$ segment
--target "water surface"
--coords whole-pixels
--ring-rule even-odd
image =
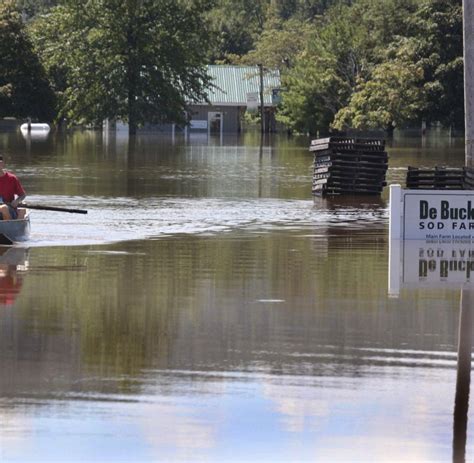
[[[451,459],[460,287],[402,288],[397,298],[388,296],[388,190],[380,198],[324,199],[311,197],[312,161],[306,138],[271,137],[262,143],[256,134],[221,139],[185,139],[143,135],[132,141],[89,132],[51,135],[46,141],[26,140],[16,133],[0,134],[0,146],[11,169],[21,177],[31,203],[89,209],[87,215],[32,211],[32,240],[20,248],[1,250],[0,265],[0,460],[6,461],[444,461]],[[463,165],[463,141],[435,135],[423,139],[399,137],[388,144],[390,159],[389,182],[403,182],[407,165]],[[468,428],[467,459],[472,458],[472,432]]]

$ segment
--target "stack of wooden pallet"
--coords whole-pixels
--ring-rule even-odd
[[[463,189],[468,190],[474,190],[474,168],[470,167],[464,167]]]
[[[373,195],[380,195],[386,183],[385,178],[388,165],[388,156],[385,150],[385,141],[378,139],[360,139],[348,137],[331,137],[312,140],[310,150],[314,155],[313,194],[322,196],[331,195],[356,194]]]
[[[437,166],[432,168],[422,168],[409,166],[406,179],[406,188],[411,189],[460,190],[467,189],[471,189],[474,184],[474,174],[465,168],[457,168]]]

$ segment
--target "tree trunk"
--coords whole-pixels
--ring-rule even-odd
[[[136,116],[135,99],[135,95],[133,91],[129,91],[128,96],[129,100],[128,107],[128,119],[129,131],[129,135],[135,135],[137,131],[137,121]]]
[[[129,10],[128,12],[129,16],[129,20],[127,34],[127,57],[128,91],[128,113],[129,135],[135,135],[137,130],[138,120],[136,96],[137,96],[137,88],[138,82],[137,69],[139,69],[136,57],[137,53],[137,43],[135,31],[135,21],[134,12]]]
[[[389,138],[393,138],[395,128],[394,127],[391,123],[390,125],[388,125],[386,129],[387,131],[387,137]]]
[[[133,135],[136,134],[138,122],[137,117],[136,87],[136,79],[134,65],[134,61],[131,56],[129,56],[128,73],[128,113],[129,135]]]

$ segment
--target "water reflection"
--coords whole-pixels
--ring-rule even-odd
[[[87,423],[108,450],[120,440],[130,458],[132,449],[145,460],[164,452],[163,459],[188,458],[193,450],[198,457],[224,461],[237,438],[246,441],[239,455],[245,461],[254,448],[274,457],[274,441],[285,458],[309,458],[317,445],[320,460],[333,452],[334,426],[346,426],[355,443],[363,422],[383,422],[388,409],[403,407],[404,413],[378,434],[367,430],[364,439],[380,446],[386,432],[395,440],[407,423],[405,413],[410,413],[412,424],[402,434],[423,452],[423,441],[433,445],[425,411],[427,404],[448,391],[456,359],[446,346],[453,346],[454,338],[448,316],[458,299],[447,296],[437,305],[434,298],[407,298],[395,306],[385,297],[386,251],[383,242],[366,238],[362,233],[333,235],[327,244],[315,237],[284,232],[261,235],[177,236],[154,241],[136,241],[103,247],[67,248],[32,248],[29,268],[14,312],[0,314],[0,366],[5,373],[0,380],[0,411],[10,417],[2,431],[2,449],[6,461],[16,455],[31,457],[25,450],[33,435],[43,443],[64,419],[68,424],[68,435],[58,439],[58,450],[81,441],[81,421]],[[11,437],[22,435],[27,439],[15,452]],[[298,452],[291,445],[296,432],[305,443]],[[255,423],[271,434],[255,440]],[[165,432],[171,422],[182,427],[180,433]],[[85,460],[92,458],[85,445],[77,458]],[[414,394],[435,380],[436,387],[429,387],[426,394]],[[441,410],[433,425],[443,426]],[[154,453],[146,450],[151,441]],[[157,434],[145,430],[163,430]],[[119,456],[112,450],[111,459]]]
[[[47,140],[50,134],[49,131],[40,131],[28,132],[28,130],[21,129],[21,133],[26,142],[26,146],[31,149],[31,142],[43,142]]]
[[[471,241],[427,240],[391,240],[389,254],[389,296],[399,297],[401,289],[433,288],[438,290],[443,287],[460,288],[460,303],[458,329],[457,369],[453,421],[453,463],[463,463],[466,459],[467,432],[470,390],[473,324],[474,262],[474,245]]]
[[[14,304],[17,297],[21,290],[25,273],[28,269],[28,249],[23,248],[3,247],[0,246],[0,305],[9,306]]]
[[[389,293],[394,296],[399,295],[400,287],[425,288],[438,289],[442,287],[450,287],[455,288],[470,287],[474,285],[474,243],[470,241],[457,240],[453,241],[449,240],[391,240],[390,244],[389,277]]]

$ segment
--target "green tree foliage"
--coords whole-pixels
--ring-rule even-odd
[[[243,62],[252,62],[252,58],[248,59],[245,55],[254,50],[263,51],[268,44],[272,33],[277,33],[283,31],[291,31],[296,23],[302,24],[323,14],[331,5],[341,2],[350,4],[350,0],[217,0],[217,4],[211,12],[210,17],[218,36],[218,40],[214,53],[214,60],[218,62],[231,62],[240,63],[244,56]],[[284,45],[281,40],[285,34],[280,33],[275,42]],[[274,51],[278,47],[274,46],[268,52]],[[284,23],[289,20],[289,25]],[[279,21],[279,25],[274,24]]]
[[[313,132],[330,128],[365,127],[391,128],[425,120],[429,122],[439,121],[446,126],[463,127],[463,117],[462,5],[460,0],[358,0],[351,2],[343,2],[331,8],[323,17],[312,22],[315,33],[305,37],[306,45],[292,55],[294,65],[284,77],[285,90],[280,118],[294,129]],[[266,43],[271,43],[264,33],[253,54],[263,56],[262,49],[272,50]]]
[[[409,122],[417,121],[425,103],[424,94],[421,84],[423,77],[423,67],[399,59],[382,63],[375,67],[369,80],[359,82],[347,105],[336,114],[332,127],[341,130],[349,128],[365,129],[382,128],[391,132],[396,127]]]
[[[404,36],[396,35],[386,49],[378,54],[383,60],[366,76],[360,78],[359,84],[347,105],[336,115],[333,126],[340,129],[348,127],[361,128],[391,128],[412,123],[423,119],[429,123],[439,121],[446,126],[462,127],[464,118],[463,107],[462,17],[462,4],[458,1],[423,0],[414,12],[403,20],[399,30]],[[376,29],[381,29],[381,24]]]
[[[352,21],[358,22],[367,31],[360,46],[365,51],[368,63],[376,65],[386,60],[387,54],[387,47],[401,38],[413,35],[414,25],[410,19],[417,11],[420,0],[358,0],[346,11]]]
[[[50,121],[54,116],[54,95],[50,87],[44,70],[37,56],[34,52],[32,44],[27,35],[21,16],[13,0],[4,0],[0,5],[0,117],[9,116],[23,118],[30,117]]]
[[[305,45],[306,40],[309,36],[311,32],[311,28],[310,23],[293,18],[286,21],[274,16],[272,20],[268,20],[258,42],[256,44],[255,49],[250,51],[242,60],[244,63],[253,64],[262,64],[269,68],[283,70],[294,67],[295,61],[298,55]]]
[[[278,118],[291,128],[298,131],[314,133],[319,130],[324,130],[328,128],[337,112],[346,105],[359,75],[365,65],[363,53],[360,47],[365,32],[359,23],[352,21],[348,13],[348,7],[340,6],[332,10],[325,23],[321,23],[307,40],[307,44],[303,52],[297,56],[295,66],[283,76],[283,83],[285,90],[283,94],[283,106]]]
[[[116,118],[128,122],[131,134],[135,132],[137,127],[144,123],[185,122],[185,112],[187,100],[205,100],[205,89],[209,82],[205,66],[211,37],[204,15],[210,6],[209,0],[87,0],[75,1],[69,0],[38,20],[33,28],[37,46],[55,83],[56,89],[61,92],[59,116],[72,123],[100,124],[106,118]]]
[[[330,7],[339,2],[340,4],[340,0],[272,0],[272,6],[275,10],[280,18],[286,20],[292,18],[303,20],[311,20],[325,13]],[[350,4],[349,0],[344,3]]]
[[[221,62],[226,62],[235,61],[253,49],[256,41],[263,30],[268,9],[270,5],[270,0],[218,0],[217,4],[212,11],[210,15],[210,19],[217,34],[218,39],[214,51],[214,59]]]
[[[426,107],[421,116],[428,122],[439,121],[447,127],[463,128],[464,124],[463,45],[462,24],[462,0],[424,0],[412,20],[416,28],[415,35],[411,38],[412,50],[411,58],[413,62],[423,67],[425,77],[423,86],[426,93]]]
[[[28,17],[30,18],[36,15],[47,11],[58,4],[61,0],[16,0],[17,8]]]

